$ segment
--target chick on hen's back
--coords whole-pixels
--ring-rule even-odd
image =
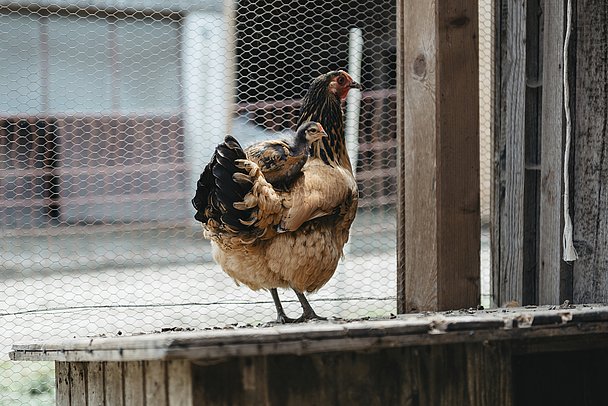
[[[322,124],[313,121],[301,124],[292,140],[270,140],[255,144],[246,148],[245,151],[247,158],[259,166],[266,180],[275,188],[281,190],[287,190],[294,179],[300,175],[302,168],[308,159],[309,153],[309,147],[316,141],[328,136],[321,125]]]

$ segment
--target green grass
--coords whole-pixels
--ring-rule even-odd
[[[0,406],[55,406],[54,372],[54,362],[17,362],[0,360]]]

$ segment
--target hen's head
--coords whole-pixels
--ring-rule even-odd
[[[316,78],[312,85],[322,86],[326,88],[328,92],[336,95],[341,100],[345,100],[350,89],[357,89],[361,90],[362,86],[354,80],[350,74],[343,70],[338,70],[336,71],[331,71]]]

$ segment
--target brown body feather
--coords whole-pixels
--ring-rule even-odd
[[[242,234],[235,235],[207,227],[205,235],[214,242],[213,257],[231,277],[255,290],[263,288],[291,287],[301,292],[310,292],[318,290],[331,278],[343,253],[342,249],[348,238],[350,225],[354,219],[357,205],[356,181],[346,169],[331,168],[318,159],[312,157],[303,168],[303,175],[297,179],[288,192],[276,192],[268,187],[262,177],[258,178],[250,196],[251,200],[244,208],[253,205],[259,207],[254,229],[262,230],[257,238],[250,240]],[[276,228],[280,224],[283,229],[294,232],[277,233]]]
[[[302,166],[300,173],[286,190],[273,186],[263,172],[263,162],[249,150],[246,159],[238,158],[231,167],[216,150],[219,159],[210,163],[202,175],[193,204],[199,211],[196,218],[204,223],[206,237],[212,241],[214,258],[226,273],[237,281],[255,290],[291,287],[298,292],[314,292],[323,286],[334,274],[349,236],[349,230],[357,211],[358,191],[345,146],[342,102],[349,88],[360,88],[344,71],[331,72],[314,80],[303,104],[299,124],[312,120],[320,122],[329,136],[314,143],[309,149],[310,155]],[[248,185],[249,189],[243,198],[218,202],[212,198],[217,190],[235,188],[235,193],[225,192],[228,197],[238,196],[243,185]],[[224,168],[232,172],[233,185],[225,181]],[[232,216],[232,209],[242,212],[242,216]],[[226,212],[224,220],[214,212]],[[275,299],[280,320],[282,310]],[[241,151],[235,151],[234,156],[246,155]],[[204,216],[205,210],[212,212],[213,216]],[[236,221],[241,227],[234,227]],[[213,209],[204,209],[211,205]]]

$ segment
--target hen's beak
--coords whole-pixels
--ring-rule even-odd
[[[363,86],[360,83],[353,81],[350,84],[349,88],[354,89],[363,90]]]

